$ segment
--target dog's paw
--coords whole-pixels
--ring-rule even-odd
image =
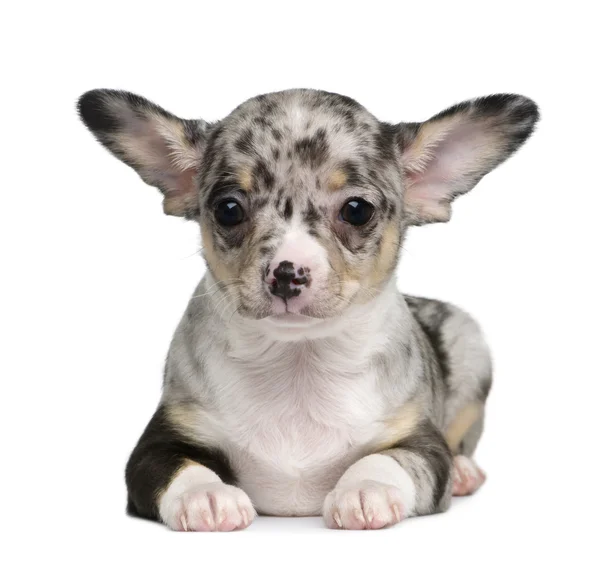
[[[480,488],[485,481],[486,477],[482,470],[470,459],[462,455],[458,455],[454,457],[453,476],[453,490],[452,492],[454,496],[461,496],[470,495]]]
[[[364,480],[352,486],[334,489],[326,497],[323,508],[323,516],[328,527],[336,529],[380,529],[397,523],[406,517],[401,489],[376,481]]]
[[[197,486],[188,490],[170,502],[168,507],[162,508],[161,516],[166,525],[177,531],[231,531],[246,528],[257,515],[247,494],[239,488],[218,482],[213,482],[201,486]]]

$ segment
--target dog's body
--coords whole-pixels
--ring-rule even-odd
[[[81,117],[104,144],[165,194],[165,211],[200,221],[208,272],[194,294],[173,339],[166,364],[163,395],[160,406],[132,454],[126,471],[130,513],[157,519],[178,530],[231,530],[248,525],[256,512],[273,515],[322,515],[333,528],[380,528],[406,517],[446,510],[452,496],[475,492],[485,478],[471,459],[483,427],[484,405],[491,383],[491,359],[477,323],[458,308],[432,300],[402,296],[397,290],[394,271],[407,226],[449,219],[451,199],[466,191],[527,139],[537,118],[536,105],[522,96],[500,95],[458,105],[422,124],[382,124],[357,103],[345,97],[316,91],[296,90],[261,96],[245,103],[217,125],[181,120],[137,96],[113,91],[92,91],[80,99]]]
[[[248,494],[259,512],[274,515],[320,515],[325,495],[332,490],[345,469],[369,452],[378,452],[410,434],[418,427],[420,418],[426,416],[444,433],[466,407],[477,409],[479,423],[491,378],[489,354],[475,323],[460,310],[434,301],[409,298],[409,302],[423,325],[416,321],[403,297],[395,289],[395,280],[374,301],[346,312],[327,327],[319,327],[319,339],[282,341],[274,331],[242,318],[231,318],[231,311],[214,307],[218,297],[207,291],[214,282],[208,277],[196,290],[200,298],[193,298],[175,336],[168,363],[162,404],[174,422],[199,444],[215,445],[226,452],[238,485]],[[456,452],[471,456],[477,440],[476,436],[466,445],[456,445]],[[448,492],[444,490],[439,502],[443,508],[448,504]],[[429,511],[429,491],[420,510]],[[426,333],[435,334],[436,354]],[[424,489],[440,486],[423,484]]]

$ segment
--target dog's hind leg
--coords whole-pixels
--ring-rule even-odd
[[[457,416],[446,431],[446,437],[454,456],[453,461],[453,495],[458,496],[470,495],[479,489],[486,479],[485,474],[473,460],[473,454],[483,430],[484,408],[482,404],[468,404]]]
[[[473,456],[483,430],[485,404],[491,385],[492,364],[490,354],[480,328],[473,318],[458,307],[440,301],[422,298],[407,297],[407,303],[429,339],[437,356],[446,388],[443,433],[454,457],[453,474],[453,495],[468,495],[473,493],[485,482],[485,475],[474,462]]]

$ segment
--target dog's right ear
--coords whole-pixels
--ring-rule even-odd
[[[81,96],[78,102],[78,111],[82,120],[99,141],[118,158],[136,170],[145,182],[159,188],[164,196],[163,208],[166,214],[192,218],[198,214],[197,174],[201,163],[209,127],[203,120],[186,120],[178,118],[144,98],[128,92],[114,90],[100,89],[87,92]]]

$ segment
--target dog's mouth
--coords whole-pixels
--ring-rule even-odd
[[[313,325],[319,321],[318,319],[310,316],[297,313],[288,312],[284,313],[280,313],[271,315],[264,319],[276,325],[292,327],[290,326],[303,327]]]
[[[285,312],[287,313],[276,313],[264,318],[261,322],[264,328],[271,336],[277,340],[294,340],[301,339],[313,334],[321,327],[325,320],[297,313]]]

